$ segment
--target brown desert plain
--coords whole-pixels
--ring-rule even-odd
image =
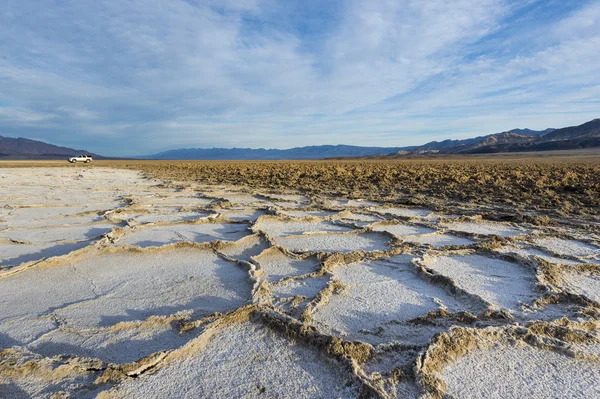
[[[4,161],[0,167],[0,398],[87,398],[242,397],[255,398],[445,398],[600,397],[600,151],[577,151],[399,159],[366,159],[307,161],[170,161],[114,160],[71,165],[64,161]]]

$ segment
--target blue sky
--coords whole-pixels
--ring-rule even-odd
[[[287,148],[306,145],[335,144],[394,146],[414,145],[446,138],[465,138],[519,127],[537,129],[575,125],[600,116],[600,1],[518,0],[368,0],[286,0],[4,0],[0,13],[0,136],[26,137],[110,155],[137,155],[184,147],[246,147]]]

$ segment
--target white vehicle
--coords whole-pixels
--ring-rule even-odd
[[[87,155],[77,155],[79,156],[72,157],[67,160],[71,163],[82,162],[88,163],[92,161],[93,160],[91,156]]]

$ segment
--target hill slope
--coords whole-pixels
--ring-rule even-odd
[[[92,154],[86,151],[57,146],[39,141],[23,138],[12,138],[0,136],[0,159],[12,160],[25,159],[64,159],[79,154],[88,154],[98,158],[103,158],[95,154]]]
[[[535,131],[527,129],[515,129],[504,132],[462,140],[447,140],[440,142],[431,142],[408,151],[401,151],[389,156],[394,157],[400,157],[406,155],[439,154],[473,154],[507,152],[562,150],[596,147],[600,147],[600,119],[595,119],[581,125],[556,129],[548,129],[541,131]]]

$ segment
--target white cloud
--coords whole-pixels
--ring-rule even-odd
[[[33,123],[48,142],[77,130],[79,142],[98,152],[116,153],[115,145],[97,139],[104,134],[107,138],[137,145],[140,153],[179,146],[234,145],[277,147],[329,143],[394,145],[415,144],[440,136],[490,132],[515,127],[512,121],[531,128],[543,116],[550,127],[593,116],[599,72],[600,6],[593,3],[564,17],[558,24],[541,22],[520,34],[530,35],[532,30],[545,33],[528,52],[514,52],[511,19],[517,19],[524,4],[507,0],[349,1],[337,4],[330,25],[316,25],[316,32],[303,33],[303,21],[294,21],[295,14],[276,1],[160,0],[48,2],[36,5],[10,0],[6,12],[0,15],[0,72],[0,130],[24,134]]]

